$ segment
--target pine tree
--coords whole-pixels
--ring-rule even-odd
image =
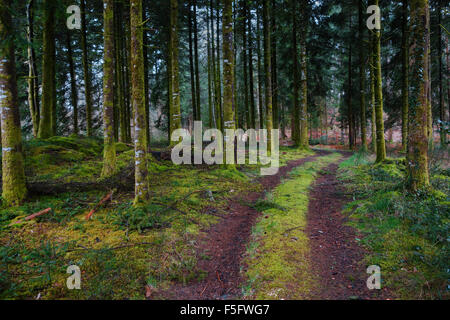
[[[12,205],[20,205],[27,195],[24,170],[19,112],[19,106],[16,76],[15,54],[14,35],[12,20],[10,13],[11,0],[0,0],[0,40],[3,44],[0,48],[0,91],[2,96],[0,100],[1,113],[2,149],[2,194],[5,204]]]
[[[366,107],[365,84],[366,71],[365,66],[366,64],[364,52],[365,47],[364,40],[364,32],[366,29],[365,23],[363,15],[363,2],[358,0],[359,22],[359,39],[360,45],[359,58],[360,68],[359,72],[360,80],[360,98],[361,120],[361,128],[362,150],[365,151],[367,150],[366,113]]]
[[[92,97],[91,88],[91,80],[89,66],[88,50],[87,43],[87,35],[86,12],[86,4],[85,0],[81,0],[80,4],[81,14],[81,40],[82,54],[83,70],[85,89],[86,118],[86,132],[87,136],[93,136],[93,127],[92,123],[93,111]]]
[[[296,7],[297,0],[291,0],[292,10],[291,8],[292,22],[292,50],[293,68],[292,72],[293,78],[293,104],[292,129],[292,139],[294,142],[295,146],[299,147],[301,142],[300,141],[300,117],[299,94],[299,88],[298,69],[299,71],[298,62],[298,53],[297,30],[297,5]]]
[[[34,14],[35,10],[34,5],[34,0],[30,0],[27,6],[27,16],[28,24],[27,29],[28,51],[28,65],[29,73],[27,81],[28,85],[28,102],[31,116],[32,120],[33,130],[33,136],[36,137],[38,136],[39,123],[40,116],[39,97],[39,92],[38,77],[36,63],[36,58],[34,46]]]
[[[301,50],[300,55],[301,95],[301,114],[300,118],[301,124],[300,131],[300,146],[303,148],[309,148],[308,131],[308,80],[307,69],[308,69],[306,41],[308,29],[308,22],[309,20],[307,10],[307,1],[301,1],[300,12],[302,19],[300,41]]]
[[[116,155],[114,133],[114,6],[114,0],[104,0],[104,56],[103,71],[104,75],[103,84],[103,112],[104,134],[104,147],[103,164],[102,177],[107,177],[112,175],[116,169]]]

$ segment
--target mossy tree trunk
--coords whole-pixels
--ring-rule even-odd
[[[179,77],[179,51],[178,44],[179,46],[178,33],[178,0],[170,0],[170,40],[171,44],[169,53],[171,62],[170,64],[171,68],[171,83],[172,91],[170,97],[171,101],[169,113],[170,119],[170,135],[171,137],[173,132],[181,127],[181,111],[180,100]],[[171,142],[171,144],[176,144],[176,142]]]
[[[376,102],[375,93],[375,78],[374,55],[374,34],[375,33],[371,32],[369,38],[369,58],[370,80],[370,97],[371,119],[371,139],[372,150],[375,154],[376,152],[377,145],[376,140],[376,117],[375,106]]]
[[[254,78],[253,55],[253,42],[252,27],[252,23],[251,8],[247,8],[247,14],[246,12],[247,17],[248,31],[247,43],[248,49],[248,58],[249,80],[249,88],[250,110],[250,114],[251,128],[256,129],[256,111],[254,87]]]
[[[409,96],[409,48],[408,25],[408,0],[403,0],[402,3],[402,68],[402,151],[406,153],[407,149],[408,123]]]
[[[223,19],[222,23],[223,31],[223,86],[224,90],[223,95],[223,116],[224,130],[230,129],[235,130],[235,104],[234,96],[235,92],[234,75],[234,56],[233,19],[232,0],[223,0]],[[224,131],[225,143],[227,144],[234,143],[234,139],[226,134],[228,133]]]
[[[218,118],[217,122],[221,130],[224,130],[224,119],[223,100],[222,91],[221,58],[220,34],[220,0],[216,0],[216,28],[217,32],[216,43],[216,68],[217,66],[216,75],[216,100],[218,108],[217,112]]]
[[[257,12],[257,61],[258,83],[258,99],[259,121],[259,129],[263,129],[265,125],[264,118],[265,120],[264,113],[263,89],[264,80],[262,70],[262,63],[263,57],[262,59],[261,38],[261,16],[259,7],[258,5]]]
[[[197,119],[197,101],[196,86],[195,75],[194,60],[193,35],[192,37],[193,29],[192,4],[192,0],[189,0],[188,11],[188,29],[189,37],[188,35],[189,49],[189,63],[190,69],[191,91],[191,100],[193,116],[193,120],[196,121]]]
[[[19,112],[19,106],[16,76],[14,34],[13,26],[10,12],[11,0],[0,0],[0,39],[2,42],[0,49],[0,91],[2,95],[0,102],[1,111],[2,147],[2,194],[5,204],[10,205],[18,205],[22,203],[27,194],[24,170]]]
[[[69,30],[67,28],[66,34],[67,50],[67,57],[69,64],[70,83],[71,91],[71,102],[73,110],[73,133],[78,135],[79,131],[78,124],[78,92],[76,82],[75,69],[73,56],[72,43],[71,35]]]
[[[309,148],[308,131],[308,76],[307,72],[308,66],[307,47],[307,39],[308,25],[309,17],[307,11],[307,1],[301,1],[300,8],[300,12],[302,19],[301,28],[300,45],[301,47],[300,58],[301,92],[301,107],[300,124],[301,122],[300,131],[300,146],[303,148]]]
[[[299,94],[299,81],[298,72],[299,68],[298,63],[298,51],[297,30],[298,32],[297,23],[297,5],[296,7],[297,0],[291,0],[292,10],[291,8],[292,22],[292,43],[293,75],[293,112],[291,129],[292,133],[292,139],[296,147],[300,147],[300,117]]]
[[[376,121],[377,143],[376,162],[378,163],[384,161],[386,158],[386,152],[384,132],[383,109],[383,102],[382,81],[381,58],[381,30],[374,29],[374,45],[375,53],[374,51],[375,77],[375,96],[376,100],[375,109]],[[375,5],[379,6],[379,0],[375,0]]]
[[[270,18],[270,0],[264,0],[263,5],[263,18],[264,40],[264,63],[265,91],[266,113],[266,119],[267,141],[268,150],[271,150],[272,142],[273,117],[272,102],[272,76],[271,69],[272,71],[271,62],[271,41]]]
[[[33,130],[33,136],[36,137],[38,136],[39,123],[40,116],[39,97],[39,92],[38,77],[36,65],[36,59],[34,47],[34,0],[30,0],[27,6],[27,16],[28,24],[27,29],[28,51],[28,65],[29,73],[27,81],[28,87],[28,102],[31,116],[32,120]]]
[[[147,27],[144,23],[143,28],[143,46],[144,68],[144,80],[145,88],[144,86],[145,98],[145,107],[146,117],[145,121],[146,125],[145,129],[146,133],[147,149],[149,150],[150,146],[151,136],[150,113],[150,99],[149,76],[149,72],[148,49],[148,36]],[[142,8],[143,11],[142,16],[145,23],[147,20],[147,13],[148,9],[147,7],[149,2],[144,0]]]
[[[142,9],[142,0],[131,0],[130,10],[131,24],[131,67],[132,89],[132,103],[135,131],[134,137],[135,153],[135,205],[146,204],[149,199],[149,185],[148,176],[147,153],[147,147],[145,127],[145,94],[143,52],[143,32]]]
[[[366,98],[365,91],[366,75],[365,46],[365,42],[364,37],[366,28],[365,21],[363,13],[363,2],[358,0],[359,22],[359,40],[360,44],[359,57],[360,71],[359,69],[360,85],[360,107],[361,137],[362,145],[361,147],[363,151],[367,151],[367,133],[366,126],[367,122],[366,117]]]
[[[272,94],[273,98],[272,99],[273,105],[272,109],[273,121],[273,129],[279,129],[279,117],[280,111],[279,113],[278,92],[278,73],[277,44],[276,31],[277,33],[277,27],[276,12],[277,14],[276,0],[272,0],[271,30],[272,33],[271,38],[271,55],[272,59],[271,63],[272,83]]]
[[[55,70],[55,6],[54,2],[50,0],[44,0],[44,15],[43,38],[43,53],[42,66],[43,70],[42,77],[42,107],[38,133],[38,137],[42,139],[46,139],[53,136],[53,120],[54,104],[57,104],[54,100],[54,88],[56,79]]]
[[[81,14],[81,40],[82,54],[83,70],[85,89],[86,118],[86,133],[89,137],[93,135],[93,126],[92,122],[93,112],[93,108],[91,88],[91,82],[89,61],[88,57],[87,36],[86,11],[86,5],[85,0],[81,0],[80,4]]]
[[[211,35],[210,20],[211,18],[209,14],[209,10],[206,10],[207,20],[206,18],[207,30],[207,46],[208,54],[207,58],[208,70],[208,100],[209,128],[215,128],[215,120],[213,98],[214,100],[213,93],[213,59],[212,57],[213,55],[211,43]]]
[[[250,113],[249,106],[249,93],[248,70],[248,66],[246,62],[248,58],[247,53],[247,22],[246,24],[247,0],[241,0],[240,3],[241,11],[240,22],[240,27],[242,34],[242,59],[244,62],[242,65],[243,70],[244,92],[244,109],[246,124],[246,129],[251,127]]]
[[[445,106],[443,87],[443,64],[442,62],[444,53],[442,47],[442,25],[441,27],[442,19],[442,1],[438,0],[438,4],[437,8],[438,14],[438,24],[437,28],[438,30],[437,34],[438,40],[438,54],[439,82],[439,115],[440,123],[439,127],[440,135],[440,142],[441,146],[446,146],[447,142],[446,139],[445,124],[444,126],[445,118]]]
[[[104,76],[103,83],[103,113],[104,135],[104,145],[103,164],[102,177],[110,177],[116,170],[116,155],[114,133],[114,6],[114,0],[104,0],[104,55],[103,72]]]
[[[410,0],[411,20],[411,39],[412,43],[411,50],[412,59],[411,70],[412,74],[411,83],[411,94],[409,114],[408,151],[407,155],[408,173],[408,183],[409,187],[413,192],[429,186],[428,155],[428,144],[427,121],[429,78],[429,45],[430,21],[428,0]]]
[[[196,119],[197,121],[201,121],[201,90],[200,73],[199,64],[198,31],[198,27],[197,6],[197,0],[193,0],[194,16],[193,21],[194,25],[193,27],[194,37],[194,53],[195,71],[196,93],[196,113],[197,117]]]

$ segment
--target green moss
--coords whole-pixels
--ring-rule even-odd
[[[289,179],[285,181],[273,191],[273,195],[268,196],[266,201],[274,204],[270,206],[265,205],[263,216],[254,227],[252,241],[249,245],[245,263],[249,266],[246,273],[249,283],[246,290],[248,295],[257,299],[303,299],[312,297],[312,289],[318,285],[318,280],[313,276],[309,262],[309,240],[304,231],[307,222],[306,217],[309,199],[309,188],[313,182],[319,170],[338,160],[342,157],[336,153],[328,156],[319,158],[313,162],[309,162],[290,173]]]

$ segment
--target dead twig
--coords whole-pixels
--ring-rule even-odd
[[[104,204],[109,200],[112,200],[112,196],[115,191],[116,190],[113,190],[101,200],[88,214],[86,217],[86,220],[89,220],[95,212],[97,210]]]
[[[27,221],[31,220],[35,218],[45,214],[51,211],[52,210],[51,208],[47,208],[47,209],[40,211],[24,218],[25,221]],[[23,222],[25,222],[21,220],[17,221],[13,224],[19,224]]]

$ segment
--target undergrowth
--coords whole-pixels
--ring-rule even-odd
[[[449,245],[449,194],[450,178],[448,168],[435,166],[431,171],[431,182],[434,190],[410,194],[405,187],[406,166],[404,158],[391,159],[379,164],[373,164],[374,159],[367,154],[357,153],[341,164],[339,171],[339,179],[345,182],[348,195],[354,199],[345,209],[351,218],[351,224],[366,236],[360,241],[373,252],[366,258],[368,264],[381,266],[383,285],[391,289],[399,298],[412,299],[443,299],[449,297],[448,283],[450,254]]]

